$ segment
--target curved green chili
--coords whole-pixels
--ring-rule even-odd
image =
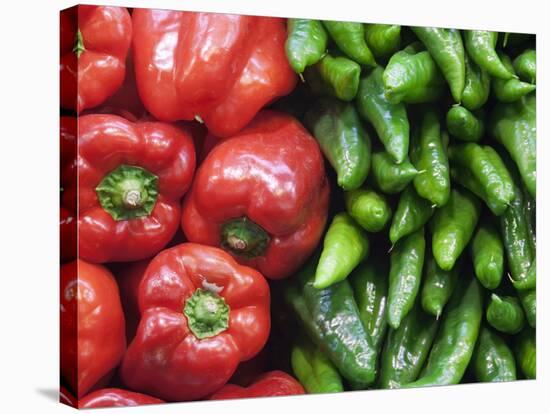
[[[399,240],[393,247],[390,258],[390,267],[388,301],[388,323],[392,328],[397,329],[403,319],[412,308],[419,290],[425,254],[425,245],[424,230],[423,228]]]
[[[451,270],[472,236],[478,221],[480,213],[480,204],[477,198],[467,190],[459,190],[455,188],[452,190],[448,203],[444,206],[436,211],[432,220],[433,229],[432,234],[432,251],[438,265],[444,270]]]
[[[400,164],[395,164],[391,156],[386,152],[378,152],[372,154],[372,165],[371,176],[373,184],[376,187],[386,194],[393,194],[401,192],[419,173],[413,165],[408,160],[406,160]]]
[[[340,213],[335,215],[329,227],[324,239],[322,252],[316,269],[315,276],[314,287],[318,289],[323,289],[345,279],[358,264],[368,255],[369,249],[369,241],[366,232],[346,213]]]
[[[391,218],[392,212],[391,207],[386,197],[382,194],[380,194],[371,189],[357,189],[357,190],[346,192],[344,195],[346,205],[346,209],[352,218],[367,231],[372,232],[377,232],[382,230]]]
[[[535,288],[528,290],[517,290],[518,297],[521,303],[524,310],[527,321],[530,327],[535,328],[536,326],[536,289]]]
[[[448,110],[446,117],[446,123],[448,131],[452,136],[464,141],[477,142],[483,137],[485,131],[485,127],[483,119],[483,112],[472,113],[464,107],[460,106],[453,106]]]
[[[528,328],[515,337],[515,353],[518,365],[525,377],[529,379],[536,379],[536,334],[534,329],[530,329]]]
[[[498,229],[489,221],[485,221],[479,225],[471,244],[471,254],[476,276],[482,285],[487,289],[493,290],[499,286],[504,272],[504,247]]]
[[[527,49],[515,58],[513,62],[513,66],[520,79],[526,82],[534,84],[536,83],[536,53],[534,49]]]
[[[463,92],[461,105],[471,111],[481,108],[485,104],[488,99],[490,92],[491,79],[489,74],[484,70],[479,67],[465,55],[465,65],[466,69],[465,76],[465,86]]]
[[[500,297],[493,293],[491,296],[486,312],[486,317],[487,321],[492,327],[501,332],[509,334],[515,334],[521,331],[525,325],[525,317],[522,307],[517,298],[509,296]]]
[[[514,102],[534,91],[537,87],[533,84],[524,82],[515,77],[507,80],[497,78],[493,78],[492,85],[492,89],[497,100],[506,103]],[[500,56],[502,62],[510,71],[514,71],[512,62],[508,56],[501,53]]]
[[[480,382],[499,382],[514,381],[517,379],[516,370],[516,364],[513,352],[502,338],[497,334],[486,327],[482,327],[480,331],[478,340],[473,354],[471,363],[475,377]]]
[[[458,278],[460,266],[455,266],[449,271],[442,270],[437,264],[434,258],[430,255],[427,259],[425,264],[424,277],[421,295],[421,302],[423,310],[434,316],[438,319],[442,313],[445,306],[449,300],[455,288]]]
[[[290,65],[296,73],[300,74],[304,72],[305,68],[318,62],[326,52],[328,36],[321,22],[316,20],[288,18],[287,21],[287,39],[285,45],[286,54]]]
[[[364,129],[353,105],[330,98],[320,98],[305,115],[305,123],[319,143],[323,153],[337,173],[338,185],[345,190],[353,190],[359,188],[365,180],[369,172],[371,159],[371,145],[370,138]]]
[[[305,80],[315,94],[332,96],[344,101],[351,101],[356,96],[358,89],[361,69],[360,65],[352,60],[342,56],[333,56],[327,52],[315,65],[308,68],[305,72]]]
[[[460,103],[465,84],[465,54],[461,36],[459,31],[455,29],[448,29],[424,27],[412,27],[411,29],[425,46],[441,70],[450,87],[452,96],[456,102]]]
[[[418,195],[413,185],[408,185],[400,195],[400,198],[390,227],[389,234],[390,241],[394,244],[403,237],[408,235],[421,228],[432,217],[435,208],[430,201]]]
[[[495,49],[498,37],[498,32],[478,30],[463,30],[465,47],[469,55],[476,64],[487,71],[491,76],[507,80],[512,78],[515,76],[501,61]]]
[[[389,102],[384,93],[383,77],[383,68],[377,67],[366,76],[362,77],[360,83],[356,101],[359,114],[373,125],[381,142],[382,142],[387,152],[391,155],[395,162],[400,163],[404,162],[407,157],[409,146],[409,123],[406,110],[404,104],[393,104]]]
[[[441,140],[440,127],[439,121],[436,113],[432,110],[429,110],[424,113],[419,134],[412,134],[410,159],[417,170],[422,172],[414,178],[413,183],[418,194],[422,197],[427,199],[436,206],[440,207],[446,204],[449,198],[450,192],[450,181],[449,164],[446,153]]]
[[[365,24],[365,36],[366,42],[372,52],[376,58],[384,58],[394,53],[399,49],[401,42],[401,26],[397,25],[381,24]]]
[[[530,290],[536,288],[536,263],[535,259],[534,259],[524,279],[516,281],[512,279],[512,283],[514,287],[518,290]]]
[[[365,40],[365,31],[363,23],[334,21],[323,21],[323,23],[333,41],[334,41],[340,50],[353,60],[360,64],[370,66],[376,66],[375,59]]]

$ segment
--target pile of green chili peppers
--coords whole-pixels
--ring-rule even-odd
[[[317,140],[328,164],[333,186],[330,220],[322,244],[298,274],[280,283],[280,313],[290,329],[290,369],[310,393],[338,392],[351,389],[402,388],[463,383],[508,381],[536,377],[536,222],[536,57],[534,36],[475,30],[464,30],[298,19],[289,19],[286,51],[290,64],[303,80],[294,92],[275,105],[299,118]]]

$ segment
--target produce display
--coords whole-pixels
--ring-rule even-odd
[[[81,5],[60,12],[60,323],[60,401],[77,408],[118,407],[189,401],[262,397],[536,379],[536,50],[535,35],[366,23]]]

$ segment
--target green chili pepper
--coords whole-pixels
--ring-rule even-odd
[[[391,155],[395,162],[400,163],[404,162],[407,157],[409,146],[409,122],[404,104],[393,104],[388,101],[385,95],[382,77],[384,71],[380,66],[372,70],[368,76],[362,77],[360,83],[356,101],[359,114],[373,125],[381,142],[382,142],[387,152]]]
[[[315,346],[305,338],[301,338],[292,346],[291,355],[291,367],[296,377],[309,394],[342,392],[344,389],[340,375],[335,367],[329,359]]]
[[[353,271],[349,279],[355,295],[355,299],[359,310],[359,314],[365,330],[370,337],[374,347],[378,352],[384,339],[387,328],[386,312],[388,292],[388,272],[386,266],[381,265],[379,260],[364,261]]]
[[[502,160],[493,148],[489,146],[483,146],[473,143],[467,143],[449,147],[449,158],[452,163],[460,166],[470,171],[480,184],[488,198],[493,200],[496,203],[509,204],[514,197],[513,183],[510,174],[504,165]]]
[[[399,388],[403,385],[415,380],[417,378],[428,355],[437,331],[438,321],[431,316],[425,313],[417,303],[405,318],[397,330],[390,329],[381,357],[381,362],[380,375],[378,383],[380,388]]]
[[[371,176],[373,184],[384,193],[389,194],[393,194],[401,192],[418,174],[418,172],[414,166],[407,160],[406,160],[400,164],[395,164],[390,155],[386,152],[372,153],[372,167]]]
[[[537,327],[536,326],[536,289],[532,289],[528,290],[517,290],[517,294],[523,307],[528,324],[533,328]]]
[[[398,241],[394,246],[390,258],[390,267],[388,301],[388,323],[392,328],[397,329],[405,316],[406,316],[413,306],[418,293],[421,279],[425,253],[425,245],[424,230],[423,228]]]
[[[413,186],[409,184],[401,194],[390,228],[389,235],[390,241],[394,244],[403,237],[412,233],[424,226],[432,216],[435,208],[428,200],[419,196]]]
[[[515,58],[513,62],[513,66],[520,79],[526,82],[534,84],[536,83],[536,53],[534,49],[527,49],[522,53]]]
[[[305,123],[317,140],[324,154],[337,173],[339,186],[346,190],[353,190],[359,188],[365,180],[369,172],[371,147],[370,137],[364,129],[353,105],[330,98],[323,98],[318,100],[305,116]]]
[[[414,103],[431,102],[438,99],[444,91],[445,80],[435,62],[427,51],[416,52],[414,45],[408,47],[401,51],[394,54],[390,59],[384,71],[383,76],[384,92],[388,102],[396,104],[401,102]]]
[[[465,86],[463,92],[461,105],[471,111],[478,109],[484,105],[489,97],[491,80],[490,75],[484,70],[479,67],[465,55],[465,65],[466,69],[465,76]]]
[[[515,334],[521,331],[525,325],[525,317],[522,307],[517,298],[509,296],[500,297],[493,293],[486,311],[486,317],[487,321],[492,327],[501,332],[509,334]]]
[[[344,101],[351,101],[357,94],[359,84],[361,68],[359,64],[343,56],[333,56],[327,53],[314,65],[308,68],[305,72],[305,79],[314,93],[318,95],[325,95],[332,96]]]
[[[433,110],[428,110],[423,117],[419,134],[414,134],[411,143],[411,150],[410,157],[413,164],[418,171],[422,171],[414,179],[413,183],[417,193],[422,197],[428,200],[438,207],[445,205],[449,199],[450,189],[449,163],[441,139],[439,119]]]
[[[455,288],[458,279],[458,275],[460,266],[455,266],[449,271],[445,271],[440,268],[433,257],[429,255],[426,261],[424,279],[421,294],[421,302],[423,310],[435,316],[438,320],[445,306],[449,300]]]
[[[498,37],[498,32],[478,30],[463,30],[465,47],[469,55],[475,63],[488,72],[491,76],[507,80],[512,78],[515,76],[513,72],[509,71],[507,67],[502,63],[495,49]]]
[[[520,100],[512,104],[497,104],[493,111],[490,123],[490,133],[495,137],[497,141],[503,145],[511,156],[518,168],[521,176],[529,193],[532,197],[536,197],[536,97],[531,95]]]
[[[500,382],[513,381],[517,380],[515,359],[512,351],[501,337],[486,327],[482,327],[480,331],[478,340],[473,354],[471,363],[475,377],[480,382]]]
[[[524,279],[517,281],[512,279],[512,283],[514,287],[518,290],[530,290],[536,288],[536,261],[533,261]]]
[[[459,190],[455,188],[452,190],[448,203],[444,206],[436,211],[432,220],[433,227],[432,248],[433,254],[439,266],[444,270],[451,270],[472,236],[480,215],[480,204],[476,197],[466,190]]]
[[[474,113],[471,112],[467,109],[461,106],[453,106],[448,110],[446,117],[446,123],[448,131],[452,136],[464,141],[477,142],[484,136],[485,128],[482,112]]]
[[[345,279],[351,272],[367,255],[369,251],[369,243],[366,232],[346,213],[338,213],[333,219],[325,236],[321,256],[315,274],[314,288],[323,289]]]
[[[315,64],[322,58],[326,51],[327,46],[328,36],[321,22],[316,20],[288,18],[287,21],[287,39],[285,45],[285,49],[288,60],[294,71],[299,74],[303,73],[306,67]]]
[[[498,230],[489,220],[480,224],[471,244],[471,254],[476,276],[482,285],[487,289],[493,290],[499,286],[502,279],[504,268],[504,247]]]
[[[496,99],[502,102],[507,103],[515,102],[524,96],[532,92],[536,89],[535,85],[530,83],[524,82],[515,77],[507,80],[495,78],[493,78],[492,87]],[[513,65],[509,57],[501,53],[499,55],[503,63],[510,71],[514,72]]]
[[[461,36],[459,31],[455,29],[447,29],[423,27],[412,27],[411,29],[425,46],[441,70],[450,88],[452,96],[456,102],[460,102],[465,84],[465,54]]]
[[[524,214],[525,216],[529,234],[529,241],[531,245],[531,249],[534,255],[536,255],[536,202],[534,198],[529,195],[527,191],[526,192],[524,188]]]
[[[334,21],[322,21],[325,27],[329,33],[331,38],[342,52],[355,61],[360,64],[370,66],[376,66],[375,59],[365,40],[365,31],[363,23]]]
[[[365,34],[366,42],[372,52],[376,58],[384,58],[394,53],[399,49],[401,42],[401,26],[397,25],[381,24],[365,24]]]
[[[434,342],[426,365],[420,378],[406,385],[407,388],[427,386],[456,384],[460,382],[469,363],[477,340],[481,322],[482,312],[482,296],[481,287],[474,277],[461,277],[451,299],[444,312],[440,328]]]
[[[518,366],[527,379],[536,379],[536,337],[535,330],[528,328],[521,332],[515,339],[515,353]]]
[[[370,189],[358,189],[344,194],[347,211],[352,218],[367,231],[372,232],[377,232],[382,230],[386,225],[390,219],[392,214],[391,207],[386,197]]]

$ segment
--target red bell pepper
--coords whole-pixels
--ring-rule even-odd
[[[296,83],[296,77],[287,60],[284,47],[286,36],[285,20],[280,18],[144,9],[134,9],[132,17],[134,28],[133,45],[137,84],[144,105],[157,119],[167,121],[198,119],[204,121],[210,132],[221,137],[231,136],[243,128],[261,108],[277,98],[291,92]]]
[[[61,261],[64,262],[72,260],[76,257],[77,234],[76,217],[76,193],[69,190],[75,188],[76,184],[76,155],[77,147],[76,143],[77,125],[76,117],[61,117],[60,122],[60,172],[62,196],[60,210],[60,251]]]
[[[176,233],[180,216],[180,198],[184,195],[191,183],[195,167],[195,155],[193,141],[187,132],[173,125],[157,122],[145,122],[133,123],[121,117],[110,115],[87,115],[79,118],[78,184],[79,188],[78,224],[79,234],[79,255],[86,260],[97,263],[112,261],[133,261],[151,257],[162,249]]]
[[[253,384],[246,388],[232,384],[227,384],[211,396],[209,400],[216,400],[265,397],[278,396],[298,395],[305,394],[305,390],[299,382],[291,376],[282,371],[272,371],[262,375]]]
[[[171,401],[181,401],[197,399],[207,396],[225,384],[234,372],[238,364],[255,356],[266,343],[270,330],[269,287],[262,275],[253,269],[237,264],[229,254],[217,248],[190,243],[184,243],[159,253],[149,264],[139,288],[139,304],[142,317],[135,337],[129,347],[122,364],[121,375],[123,382],[131,389]]]
[[[124,318],[116,281],[110,272],[104,266],[91,264],[81,260],[77,260],[61,266],[60,290],[61,294],[60,319],[61,330],[60,345],[60,359],[62,376],[78,398],[86,394],[93,387],[105,384],[113,370],[121,361],[126,347]]]
[[[125,76],[125,64],[132,37],[132,24],[130,15],[126,8],[120,7],[82,5],[61,11],[60,20],[60,56],[61,106],[66,109],[81,111],[99,105],[115,92],[123,83]]]
[[[162,400],[143,394],[115,388],[106,388],[90,393],[79,401],[78,408],[95,408],[118,407],[124,407],[146,405],[165,403]]]
[[[275,279],[287,277],[300,267],[317,246],[326,223],[329,197],[329,185],[325,174],[323,158],[317,143],[296,119],[286,114],[266,110],[261,112],[241,133],[220,143],[212,149],[197,171],[193,186],[184,202],[182,216],[182,228],[189,241],[221,247],[227,250],[242,263],[256,268],[266,277]]]

